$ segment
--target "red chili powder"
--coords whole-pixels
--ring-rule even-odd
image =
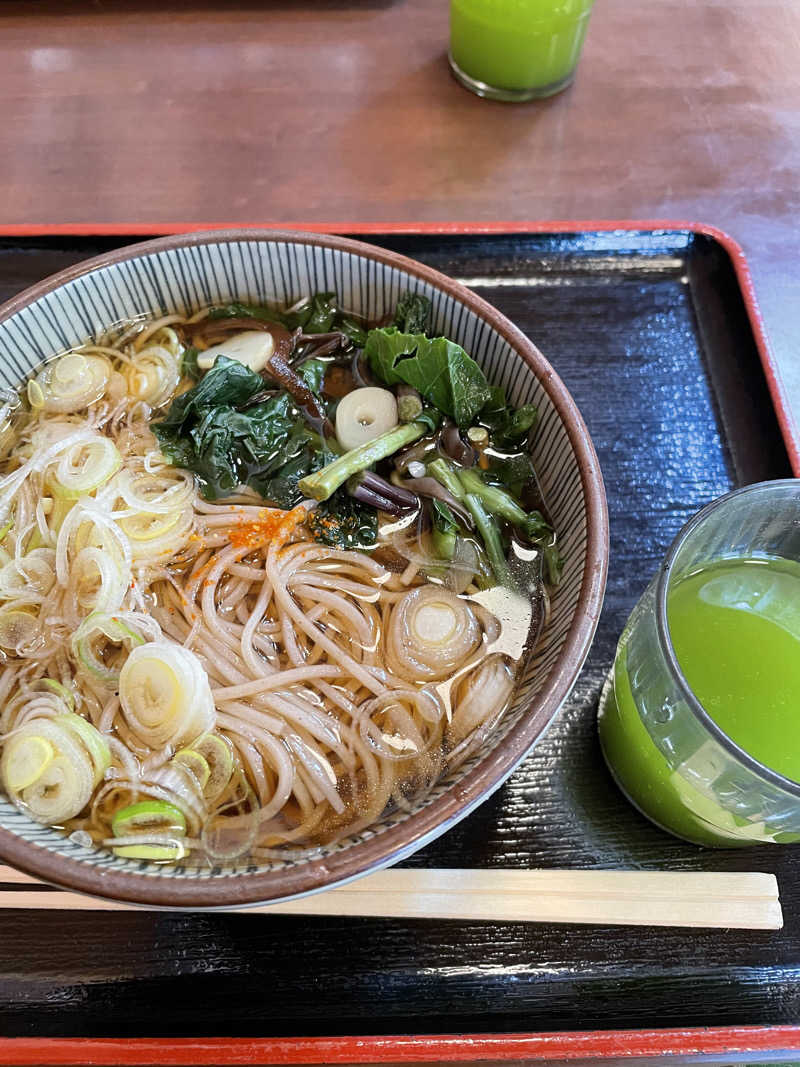
[[[257,548],[273,541],[283,544],[288,538],[298,523],[304,521],[305,513],[304,508],[298,507],[289,512],[276,509],[264,509],[257,519],[239,523],[229,529],[229,541],[234,548]]]

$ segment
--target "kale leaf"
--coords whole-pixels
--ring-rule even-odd
[[[430,339],[423,334],[402,334],[395,326],[370,330],[364,353],[373,373],[389,386],[403,382],[418,390],[422,396],[442,412],[454,419],[460,428],[467,428],[491,398],[489,386],[481,369],[459,345],[443,337]]]
[[[429,326],[431,309],[431,301],[423,295],[406,292],[399,301],[395,313],[393,324],[402,332],[408,334],[427,334]]]

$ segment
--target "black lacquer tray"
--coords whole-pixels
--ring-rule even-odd
[[[578,1030],[792,1023],[800,1017],[800,849],[767,847],[718,852],[683,844],[650,825],[620,797],[604,766],[595,734],[596,702],[626,616],[682,523],[705,502],[741,484],[792,473],[753,329],[753,314],[726,244],[703,230],[627,230],[602,232],[376,235],[365,238],[421,260],[467,283],[507,315],[538,344],[572,391],[596,445],[607,486],[612,535],[608,593],[597,636],[585,670],[555,725],[506,785],[469,818],[408,862],[414,866],[647,868],[774,871],[778,878],[787,926],[775,933],[507,924],[311,919],[256,915],[0,910],[0,1032],[7,1036],[326,1035]],[[0,300],[68,264],[133,240],[126,236],[0,236]]]

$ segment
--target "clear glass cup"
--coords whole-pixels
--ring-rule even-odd
[[[513,102],[553,95],[568,86],[573,79],[585,37],[594,0],[450,0],[450,64],[456,79],[479,96]]]
[[[774,566],[793,581],[800,578],[800,479],[755,484],[733,492],[708,505],[686,525],[674,541],[661,568],[631,614],[619,642],[614,667],[600,698],[599,731],[604,755],[615,780],[631,802],[656,824],[680,837],[699,844],[723,847],[800,841],[800,784],[757,760],[730,738],[700,703],[679,665],[669,628],[668,599],[680,581],[731,561],[748,557],[766,565],[766,577],[772,580]],[[758,600],[758,611],[764,606],[787,632],[800,639],[800,600]],[[777,644],[771,649],[752,647],[752,669],[766,671],[766,686],[775,668],[767,663]],[[722,631],[708,630],[716,641]],[[763,710],[755,705],[751,714],[758,716]],[[783,733],[773,743],[783,744]]]

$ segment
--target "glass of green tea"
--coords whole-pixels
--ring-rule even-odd
[[[701,845],[732,847],[764,842],[800,842],[800,479],[750,485],[712,502],[683,528],[627,623],[618,646],[614,666],[600,698],[599,729],[604,756],[615,779],[630,801],[656,824],[682,838]]]
[[[594,0],[450,0],[450,64],[456,79],[479,96],[514,102],[549,96],[565,88],[573,79],[585,36]]]

